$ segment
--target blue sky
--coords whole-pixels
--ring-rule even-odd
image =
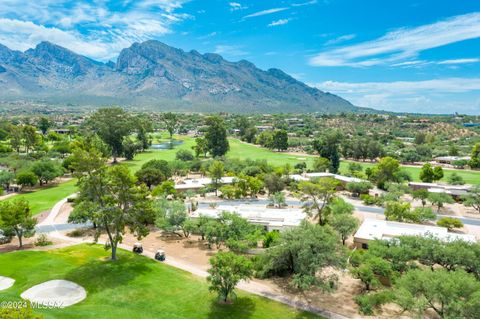
[[[44,40],[48,40],[95,59],[103,61],[115,60],[120,50],[134,43],[154,38],[185,50],[195,49],[201,52],[216,52],[233,61],[247,59],[264,69],[275,67],[283,70],[296,78],[322,90],[331,92],[346,98],[356,105],[394,111],[438,113],[461,113],[480,114],[480,0],[437,1],[301,0],[235,0],[231,1],[209,0],[100,0],[94,1],[40,0],[32,1],[0,0],[0,43],[14,49],[25,50]]]

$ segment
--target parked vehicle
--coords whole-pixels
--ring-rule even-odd
[[[162,250],[157,250],[157,251],[155,255],[155,259],[159,261],[165,261],[166,257],[165,252]]]
[[[3,230],[0,230],[0,244],[6,244],[11,242],[12,238],[12,237],[6,234],[5,234]]]
[[[133,252],[138,254],[142,254],[143,252],[143,248],[141,243],[138,242],[134,244],[133,248]]]

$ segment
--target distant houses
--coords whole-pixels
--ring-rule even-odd
[[[431,193],[444,193],[452,196],[457,199],[464,195],[468,194],[469,190],[471,189],[471,185],[449,185],[433,183],[415,182],[409,182],[409,186],[412,190],[425,189]]]
[[[422,236],[420,237],[432,236],[443,241],[447,241],[462,240],[468,242],[477,242],[476,237],[472,235],[452,233],[448,232],[447,228],[435,226],[414,224],[388,221],[366,218],[357,231],[354,236],[354,245],[358,248],[368,249],[368,245],[370,241],[378,239],[381,240],[391,240],[400,236]]]

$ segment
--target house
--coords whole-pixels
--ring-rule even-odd
[[[306,217],[306,215],[301,208],[267,208],[261,205],[241,204],[239,205],[220,205],[215,208],[200,208],[192,212],[190,216],[192,218],[199,218],[200,216],[204,216],[214,218],[218,218],[222,212],[229,212],[237,214],[243,218],[247,219],[250,223],[263,226],[268,231],[272,231],[274,230],[281,231],[299,226]]]
[[[271,130],[273,130],[273,126],[267,125],[263,125],[259,126],[255,126],[256,129],[260,132]]]
[[[445,193],[457,199],[464,195],[468,194],[471,188],[471,185],[448,185],[432,183],[414,182],[409,182],[409,186],[412,190],[425,189],[431,193]]]
[[[355,182],[361,182],[365,180],[363,180],[358,178],[345,176],[342,175],[325,172],[314,172],[310,173],[305,173],[301,175],[297,174],[294,174],[289,176],[292,180],[299,181],[305,181],[312,180],[318,178],[332,178],[338,181],[339,181],[343,189],[348,183]]]
[[[190,190],[195,191],[203,188],[213,183],[211,178],[195,178],[193,179],[184,179],[180,180],[175,183],[175,188],[176,190],[181,192]],[[236,178],[236,177],[225,176],[221,178],[220,182],[222,185],[231,184],[233,183]]]
[[[67,135],[65,134],[70,134],[71,132],[71,130],[69,129],[54,129],[53,131],[58,134]]]
[[[368,243],[373,240],[377,239],[384,240],[389,240],[401,236],[420,236],[424,237],[429,236],[433,236],[443,241],[447,241],[462,240],[468,242],[477,242],[476,237],[472,235],[452,233],[448,232],[447,228],[435,226],[405,223],[374,219],[366,218],[354,236],[354,245],[358,248],[368,249]]]
[[[451,165],[456,161],[464,160],[466,161],[470,161],[471,157],[469,156],[460,157],[458,156],[442,156],[434,158],[435,162],[439,163],[440,164],[447,164]]]

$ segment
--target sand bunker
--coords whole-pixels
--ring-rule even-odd
[[[15,280],[11,278],[7,277],[0,276],[0,291],[5,290],[9,288],[14,285]]]
[[[52,280],[32,287],[21,294],[21,297],[32,302],[47,305],[54,305],[61,308],[73,305],[85,299],[86,297],[86,292],[84,288],[73,282],[64,280]]]

